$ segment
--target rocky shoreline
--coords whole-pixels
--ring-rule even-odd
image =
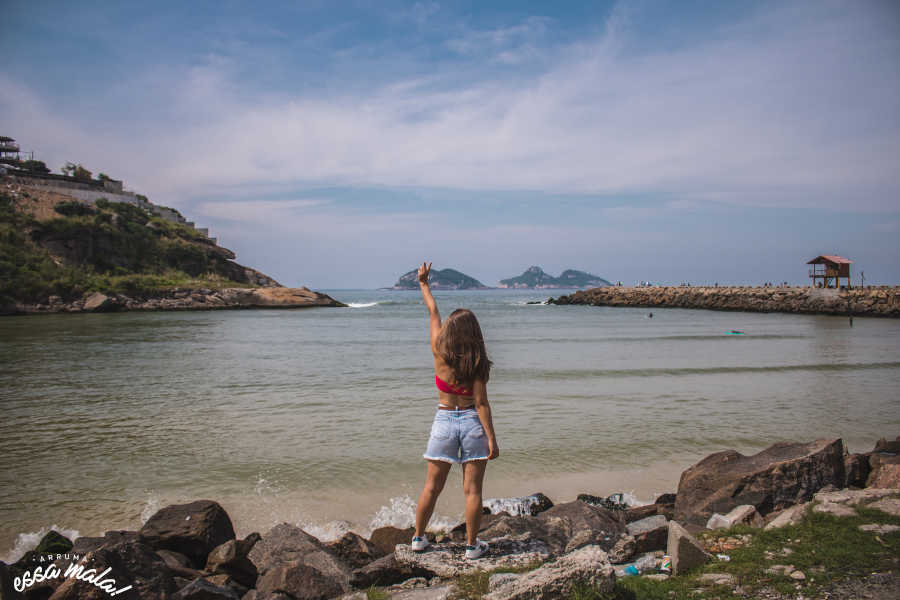
[[[22,303],[0,308],[0,315],[137,311],[206,310],[252,308],[346,307],[346,305],[325,294],[312,291],[305,287],[296,288],[278,287],[258,287],[252,288],[193,289],[175,288],[149,296],[94,292],[74,301],[64,301],[60,296],[49,296],[47,303],[27,304]]]
[[[550,304],[656,308],[679,308],[757,312],[771,312],[885,317],[900,318],[900,287],[868,287],[861,289],[840,290],[803,287],[703,287],[662,286],[628,287],[610,286],[581,291],[549,300]]]
[[[654,504],[629,508],[619,503],[620,497],[601,498],[583,494],[575,501],[555,505],[543,493],[521,499],[525,514],[493,513],[486,507],[479,538],[490,541],[491,551],[477,562],[464,559],[464,523],[437,535],[427,552],[413,552],[409,544],[413,530],[382,526],[367,539],[351,532],[332,542],[323,542],[288,522],[237,540],[231,518],[216,501],[202,500],[165,507],[149,518],[139,531],[108,530],[103,537],[80,537],[71,542],[53,530],[12,566],[0,562],[0,595],[5,600],[28,598],[63,600],[107,598],[115,587],[124,598],[242,600],[363,600],[374,597],[401,600],[447,600],[460,596],[464,578],[488,572],[484,590],[476,595],[487,600],[562,599],[587,586],[600,595],[612,592],[619,578],[640,575],[648,580],[677,579],[707,564],[727,564],[729,552],[748,544],[754,533],[792,526],[813,513],[856,518],[858,509],[900,523],[900,441],[879,440],[872,452],[849,455],[841,439],[777,444],[751,457],[729,450],[708,456],[682,473],[677,493],[660,496]],[[786,581],[802,596],[821,571],[812,566],[805,573],[791,565],[773,564],[765,573],[775,583]],[[735,594],[743,583],[732,574],[706,571],[694,579],[699,586],[728,586]],[[899,525],[874,523],[857,527],[856,536],[899,536]],[[732,534],[730,528],[739,525],[752,528],[748,534]],[[702,532],[725,531],[719,538]]]

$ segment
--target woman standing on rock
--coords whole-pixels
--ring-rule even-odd
[[[424,263],[418,270],[418,278],[423,297],[430,314],[430,334],[439,402],[424,457],[427,461],[426,481],[417,506],[415,535],[412,541],[412,550],[423,551],[429,546],[425,530],[453,462],[462,464],[467,539],[466,558],[473,559],[481,557],[488,550],[488,543],[476,539],[482,513],[482,487],[487,461],[498,457],[499,451],[486,390],[492,362],[488,358],[481,329],[475,315],[467,309],[457,309],[442,322],[428,282],[431,266]]]

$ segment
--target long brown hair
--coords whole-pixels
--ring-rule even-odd
[[[446,318],[442,326],[436,345],[438,354],[451,369],[457,380],[456,384],[471,387],[476,379],[488,383],[492,362],[488,357],[481,329],[478,321],[474,314],[469,309],[457,309]]]

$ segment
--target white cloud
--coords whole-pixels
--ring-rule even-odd
[[[900,181],[895,159],[900,153],[900,43],[863,5],[850,4],[836,12],[815,6],[791,7],[709,35],[691,45],[657,52],[636,46],[623,11],[617,11],[600,38],[579,41],[561,50],[543,50],[551,66],[538,72],[486,79],[446,66],[424,79],[389,79],[372,91],[325,97],[310,93],[287,99],[280,93],[243,90],[234,65],[213,57],[206,66],[164,70],[167,85],[147,85],[146,73],[134,76],[157,117],[151,129],[144,123],[97,136],[97,122],[71,122],[56,116],[57,109],[22,86],[0,85],[0,107],[12,119],[29,123],[22,133],[37,144],[82,156],[157,198],[185,198],[218,188],[326,184],[357,186],[420,186],[459,189],[536,190],[607,195],[627,193],[673,193],[688,201],[714,200],[754,205],[896,210]],[[450,43],[462,54],[494,49],[494,58],[526,48],[547,24],[535,18],[507,29],[471,33]]]

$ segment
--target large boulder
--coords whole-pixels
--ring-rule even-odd
[[[414,528],[401,529],[391,526],[385,526],[374,530],[370,536],[370,541],[378,550],[383,556],[393,552],[396,545],[401,544],[409,544],[415,532]]]
[[[178,590],[172,600],[240,600],[238,593],[227,587],[216,585],[203,579],[195,579],[186,586]]]
[[[670,520],[668,527],[667,554],[671,557],[672,575],[680,575],[693,568],[709,561],[712,557],[693,536],[678,523]]]
[[[598,545],[605,551],[612,549],[625,529],[624,519],[620,511],[613,511],[581,501],[576,501],[557,505],[539,514],[535,519],[541,524],[543,531],[541,539],[545,540],[554,554],[561,554],[585,545]]]
[[[319,594],[329,594],[336,595],[347,592],[350,588],[350,568],[317,539],[295,526],[283,523],[274,527],[257,542],[249,552],[248,557],[256,567],[259,574],[256,585],[259,592],[293,594],[301,586],[308,586],[312,591],[303,598],[315,597]]]
[[[575,550],[503,584],[484,596],[484,600],[547,600],[570,597],[578,586],[589,586],[597,590],[599,597],[611,592],[615,584],[615,575],[604,551],[598,546],[592,545]]]
[[[162,559],[154,551],[153,547],[134,539],[128,539],[115,544],[105,545],[84,555],[78,562],[76,568],[87,575],[90,570],[95,571],[89,575],[100,575],[96,584],[70,576],[65,578],[50,598],[54,600],[108,600],[113,592],[132,586],[129,590],[121,592],[121,597],[145,600],[170,598],[175,591],[176,585],[172,574]]]
[[[725,514],[740,505],[753,505],[761,515],[810,500],[817,491],[828,485],[841,486],[845,480],[843,443],[841,438],[804,443],[778,443],[755,455],[745,456],[733,450],[712,454],[691,467],[682,474],[675,503],[675,518],[681,521],[703,527],[714,512]]]
[[[103,546],[111,546],[127,540],[140,541],[140,535],[137,531],[123,530],[111,530],[106,532],[103,537],[78,537],[73,542],[73,546],[71,550],[73,554],[83,555],[90,551],[95,550]]]
[[[325,545],[329,550],[341,559],[352,569],[357,569],[364,566],[386,555],[377,546],[370,541],[352,532],[348,532],[338,540]]]
[[[626,529],[627,533],[635,539],[635,548],[634,553],[639,554],[665,549],[666,547],[668,531],[668,522],[665,516],[661,515],[655,515],[627,524]]]
[[[262,537],[258,533],[254,532],[242,540],[230,540],[212,550],[208,555],[205,570],[213,574],[226,574],[242,585],[249,587],[255,587],[258,574],[257,568],[248,557],[249,552]]]
[[[167,506],[150,517],[139,532],[142,540],[157,549],[167,549],[182,553],[190,558],[194,567],[199,569],[204,567],[208,555],[213,549],[229,540],[235,539],[235,534],[231,520],[223,508],[216,502],[209,500],[199,500],[185,504]]]
[[[431,570],[414,565],[402,564],[397,561],[394,552],[357,569],[352,572],[350,582],[353,587],[360,588],[367,588],[371,586],[386,586],[396,584],[417,577],[431,578],[435,575]]]
[[[868,477],[866,483],[867,487],[875,488],[879,489],[900,488],[900,455],[892,453],[884,452],[874,452],[869,455],[869,463],[871,466],[871,472]]]
[[[430,572],[442,578],[454,577],[477,570],[487,571],[501,568],[518,567],[544,561],[550,556],[548,545],[527,533],[516,538],[502,538],[490,540],[488,553],[477,560],[469,560],[465,558],[465,543],[450,542],[432,546],[423,552],[414,552],[409,544],[401,544],[396,547],[394,555],[398,564]]]

